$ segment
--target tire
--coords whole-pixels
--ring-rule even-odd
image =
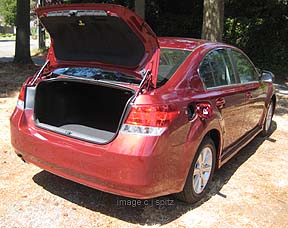
[[[274,112],[274,105],[273,101],[271,101],[268,106],[266,115],[264,123],[263,129],[261,133],[261,136],[265,137],[270,135],[272,127],[272,120]]]
[[[215,167],[216,157],[216,151],[214,143],[211,138],[205,137],[200,145],[194,158],[190,169],[182,192],[175,194],[176,198],[188,203],[194,203],[198,201],[203,198],[208,189],[211,182]],[[204,166],[199,163],[202,161],[206,161],[206,166],[204,162]],[[204,154],[204,159],[202,158]],[[208,174],[209,172],[209,176],[207,176]],[[210,172],[207,171],[210,170]]]

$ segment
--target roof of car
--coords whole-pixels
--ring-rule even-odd
[[[208,44],[211,42],[204,40],[190,38],[172,37],[159,37],[158,39],[160,47],[163,48],[177,48],[181,49],[192,50],[199,46],[203,44]]]

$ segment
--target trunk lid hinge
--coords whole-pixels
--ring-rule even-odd
[[[136,90],[135,96],[133,100],[134,101],[137,96],[142,93],[146,90],[147,91],[151,89],[152,87],[153,89],[152,76],[151,70],[147,70],[144,75],[142,80],[137,91]]]
[[[38,72],[33,78],[31,84],[31,85],[35,85],[34,84],[41,75],[42,73],[49,64],[50,62],[50,60],[47,60]]]

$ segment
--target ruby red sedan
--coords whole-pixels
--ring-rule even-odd
[[[276,99],[272,83],[273,74],[269,72],[260,73],[246,55],[240,50],[230,45],[186,38],[157,38],[148,25],[138,16],[122,6],[103,4],[84,4],[55,6],[36,9],[39,19],[51,36],[51,45],[44,66],[25,82],[21,90],[15,110],[11,118],[11,140],[17,154],[25,161],[30,162],[54,174],[103,191],[135,198],[145,199],[178,192],[178,197],[187,202],[194,202],[203,197],[211,181],[215,168],[219,168],[258,134],[269,135]]]

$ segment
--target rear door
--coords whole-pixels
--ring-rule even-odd
[[[223,149],[225,150],[231,145],[235,142],[245,133],[245,129],[243,127],[243,122],[245,122],[245,93],[241,91],[241,86],[238,82],[232,66],[231,60],[226,49],[222,48],[210,51],[202,61],[199,68],[199,73],[206,87],[207,91],[207,95],[212,102],[216,105],[220,112],[223,120],[224,126]]]
[[[265,104],[265,100],[267,92],[267,86],[265,83],[261,83],[258,78],[259,78],[259,74],[249,59],[244,54],[239,51],[235,50],[231,50],[231,53],[237,74],[239,78],[239,83],[242,87],[242,91],[245,92],[245,120],[243,123],[244,133],[247,133],[259,125],[261,117],[262,117]]]

